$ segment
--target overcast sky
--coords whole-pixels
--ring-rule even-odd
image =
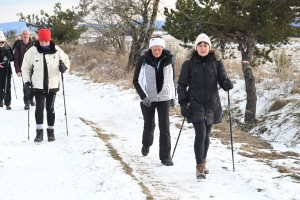
[[[1,2],[0,23],[11,22],[19,21],[19,17],[16,14],[21,12],[25,15],[38,14],[40,13],[40,10],[44,10],[46,13],[51,14],[53,13],[54,6],[56,2],[61,2],[62,8],[64,10],[73,6],[75,7],[79,4],[79,0],[62,0],[64,1],[56,0],[45,0],[47,1],[41,0],[1,0]],[[174,7],[174,2],[177,0],[162,0],[160,4],[161,4],[161,7]]]

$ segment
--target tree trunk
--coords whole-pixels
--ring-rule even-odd
[[[141,13],[143,20],[143,21],[140,27],[136,28],[136,26],[135,25],[131,25],[132,30],[133,32],[131,48],[129,56],[129,58],[127,66],[128,71],[130,71],[134,68],[138,58],[140,56],[141,50],[148,48],[149,42],[150,39],[154,31],[154,27],[157,16],[158,10],[159,0],[154,0],[152,1],[148,1],[152,3],[150,4],[144,4],[148,6],[148,7],[144,9]],[[148,17],[150,13],[150,19],[149,21]]]
[[[255,49],[255,38],[248,38],[246,46],[245,44],[245,49],[241,47],[242,59],[242,68],[244,76],[247,98],[246,108],[245,113],[245,123],[253,123],[256,119],[255,120],[256,112],[256,107],[257,99],[255,83],[255,78],[253,74],[252,70],[249,64],[252,60],[253,53]]]

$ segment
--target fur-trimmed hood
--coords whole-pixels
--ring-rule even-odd
[[[211,57],[212,56],[216,59],[214,60],[221,61],[222,59],[222,55],[220,51],[216,49],[211,49],[209,53]],[[191,60],[193,56],[196,51],[197,50],[191,49],[187,52],[187,53],[185,57],[186,62],[187,61],[190,61]]]

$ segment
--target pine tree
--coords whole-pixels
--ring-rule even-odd
[[[40,12],[42,17],[41,18],[37,15],[34,14],[25,16],[21,13],[16,14],[20,17],[19,21],[25,22],[27,27],[35,28],[37,32],[41,28],[50,28],[52,35],[52,39],[56,41],[59,44],[64,44],[73,42],[78,40],[81,34],[86,30],[86,26],[78,26],[81,18],[80,12],[77,13],[74,8],[72,10],[68,9],[62,12],[60,3],[56,3],[54,7],[54,15],[50,15],[42,10]]]
[[[245,117],[245,122],[250,123],[255,121],[256,107],[256,103],[257,99],[255,85],[255,79],[250,66],[254,65],[254,56],[261,56],[267,59],[271,59],[267,56],[270,51],[263,50],[259,51],[256,45],[261,44],[271,48],[278,44],[288,42],[288,38],[296,35],[299,31],[299,27],[292,26],[292,23],[300,23],[300,1],[298,0],[204,0],[177,0],[176,5],[176,9],[171,9],[165,8],[164,13],[166,17],[166,21],[163,28],[176,38],[182,41],[186,44],[194,41],[199,34],[203,32],[212,38],[215,46],[224,49],[225,45],[231,43],[237,44],[242,56],[242,61],[247,61],[251,64],[241,64],[244,74],[247,98]]]

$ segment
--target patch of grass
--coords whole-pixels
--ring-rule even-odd
[[[292,102],[296,101],[292,99],[277,99],[272,105],[269,110],[269,112],[277,111],[281,109],[286,105],[291,102]]]
[[[278,172],[283,173],[291,173],[292,171],[290,169],[283,166],[279,166],[277,167],[278,171]]]
[[[300,156],[300,154],[295,152],[289,151],[285,151],[287,152],[282,152],[282,154],[290,157],[295,157],[299,158]]]
[[[235,127],[232,127],[233,143],[237,142],[238,143],[243,143],[248,142],[246,143],[254,148],[261,149],[272,149],[272,146],[267,142],[258,137],[250,135],[250,134],[243,131]],[[231,143],[230,134],[230,130],[229,123],[225,122],[225,120],[220,124],[218,124],[214,125],[211,135],[213,137],[222,139],[221,140],[222,144],[227,145]],[[220,131],[215,131],[214,129],[218,129]]]
[[[273,160],[286,158],[286,156],[275,152],[273,151],[270,153],[258,150],[258,149],[251,147],[253,146],[247,145],[242,145],[240,148],[240,149],[251,153],[246,153],[242,156],[253,158],[259,158]]]

